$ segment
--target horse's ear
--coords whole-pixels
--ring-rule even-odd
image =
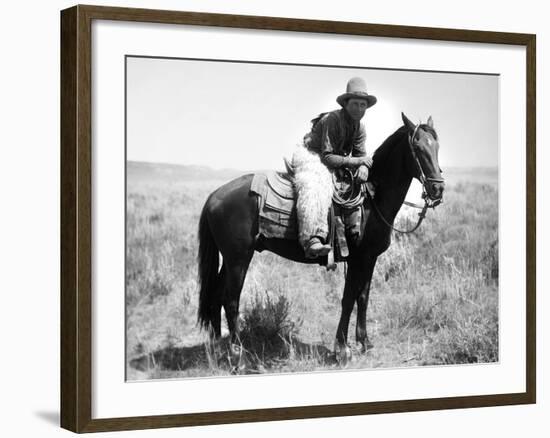
[[[415,127],[416,127],[414,123],[408,119],[406,115],[402,112],[401,114],[404,125],[408,128],[409,131],[414,131]]]
[[[431,128],[433,129],[434,127],[433,120],[431,116],[432,115],[430,115],[427,121],[427,125]]]

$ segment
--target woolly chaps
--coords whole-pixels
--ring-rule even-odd
[[[295,187],[297,194],[297,211],[299,230],[299,242],[305,248],[309,240],[315,236],[319,237],[323,240],[326,240],[328,233],[328,226],[327,219],[328,213],[332,200],[332,180],[331,173],[321,161],[319,155],[309,152],[303,145],[299,145],[295,150],[292,157],[292,162],[295,172]]]

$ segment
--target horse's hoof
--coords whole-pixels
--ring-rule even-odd
[[[373,344],[369,341],[368,341],[364,343],[360,343],[360,348],[361,354],[365,354],[374,349],[374,344]]]
[[[352,351],[350,347],[346,344],[347,345],[342,345],[336,344],[335,347],[335,354],[336,360],[340,365],[345,366],[351,361],[352,357]]]
[[[242,355],[242,348],[239,344],[231,343],[229,347],[229,352],[228,350],[230,362],[237,365],[240,363]]]
[[[235,366],[231,367],[230,372],[231,375],[239,375],[244,373],[245,367],[242,365],[238,366]]]
[[[230,370],[231,374],[240,374],[244,366],[243,360],[243,350],[241,346],[231,342],[228,348],[227,359],[230,366]]]

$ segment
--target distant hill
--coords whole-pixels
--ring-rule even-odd
[[[157,181],[161,180],[184,181],[217,180],[228,180],[250,172],[233,169],[213,169],[207,166],[185,165],[145,162],[127,161],[127,176],[128,180],[141,181]]]
[[[209,181],[214,180],[227,181],[245,174],[265,171],[265,169],[259,169],[254,171],[233,169],[214,169],[207,166],[189,165],[128,161],[127,164],[127,177],[129,182],[164,182]],[[443,176],[448,183],[455,184],[459,182],[470,182],[498,184],[498,168],[494,167],[444,167]]]
[[[467,182],[498,184],[498,167],[444,167],[442,176],[444,177],[446,181],[450,183]]]

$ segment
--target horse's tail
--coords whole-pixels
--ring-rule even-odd
[[[215,295],[217,291],[217,284],[219,260],[219,251],[210,229],[207,217],[207,202],[203,208],[200,218],[198,235],[199,239],[199,244],[198,261],[199,265],[198,269],[200,289],[199,295],[198,322],[202,328],[207,329],[211,328],[212,323],[216,317],[215,312],[219,311],[215,304],[218,299]]]

